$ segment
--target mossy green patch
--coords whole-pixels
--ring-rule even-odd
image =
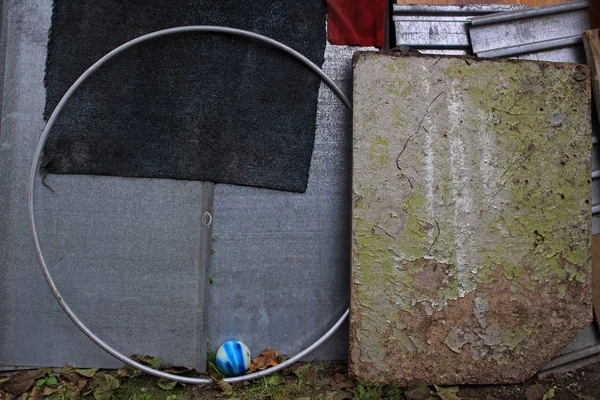
[[[384,168],[389,166],[389,140],[379,135],[374,137],[373,141],[370,146],[369,156],[374,164],[373,166],[376,168]]]
[[[576,267],[589,264],[589,242],[586,229],[572,229],[587,220],[580,215],[586,209],[585,200],[589,200],[588,162],[585,158],[588,139],[577,122],[589,117],[588,109],[572,106],[580,103],[581,92],[576,85],[569,84],[568,80],[573,78],[557,69],[534,64],[506,63],[500,67],[492,63],[478,65],[474,68],[466,68],[463,61],[450,61],[444,70],[458,86],[463,86],[470,95],[464,99],[472,106],[489,117],[486,129],[492,132],[497,148],[505,152],[506,156],[497,158],[502,173],[497,181],[493,196],[487,199],[484,206],[490,206],[495,197],[511,199],[488,216],[486,233],[498,239],[493,248],[481,249],[482,265],[487,272],[499,265],[503,265],[505,277],[512,281],[513,299],[517,299],[524,281],[530,281],[527,288],[534,291],[539,282],[585,279],[586,273]],[[472,77],[493,74],[499,77],[484,84],[475,84]],[[552,81],[553,91],[540,86],[540,75],[546,78],[544,82]],[[480,115],[469,115],[469,124],[478,124]],[[515,237],[523,238],[522,246],[515,245]],[[560,99],[555,98],[560,91]],[[573,232],[579,233],[573,238]]]

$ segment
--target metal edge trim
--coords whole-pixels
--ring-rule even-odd
[[[589,4],[588,0],[583,0],[565,3],[561,3],[545,6],[535,7],[523,10],[502,12],[474,18],[471,20],[471,24],[475,26],[505,22],[527,18],[539,17],[553,14],[569,12],[588,8]]]
[[[502,4],[460,5],[442,5],[414,4],[410,5],[406,4],[393,4],[393,13],[418,13],[425,14],[432,13],[455,14],[485,14],[512,11],[529,8],[525,5],[513,4]]]
[[[476,53],[478,57],[486,58],[497,57],[504,57],[545,50],[561,47],[575,45],[582,42],[582,38],[579,34],[567,37],[542,41],[538,42],[522,44],[514,46],[483,51]]]
[[[447,22],[456,23],[469,23],[473,16],[450,16],[428,15],[395,15],[391,18],[395,21],[418,22],[425,22],[429,21],[434,22],[439,22],[443,23]]]

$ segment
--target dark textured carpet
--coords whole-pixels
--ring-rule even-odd
[[[303,192],[306,188],[314,138],[319,78],[296,60],[259,42],[232,36],[199,33],[174,36],[139,45],[106,64],[78,90],[61,115],[50,135],[43,157],[42,166],[43,173],[86,174],[201,180],[248,185]],[[318,65],[322,66],[326,39],[326,8],[323,0],[302,1],[260,0],[252,2],[200,0],[55,0],[46,71],[47,101],[45,115],[46,119],[70,85],[92,64],[109,51],[130,39],[156,30],[185,25],[222,25],[253,31],[279,40],[305,55]]]

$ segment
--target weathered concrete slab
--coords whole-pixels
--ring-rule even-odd
[[[443,384],[519,382],[529,378],[591,321],[590,204],[590,83],[587,68],[571,64],[476,59],[398,54],[357,53],[354,58],[353,167],[353,231],[350,348],[350,372],[365,381],[408,384],[419,381]]]

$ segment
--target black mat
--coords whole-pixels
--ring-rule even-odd
[[[199,33],[174,36],[139,45],[108,63],[86,82],[68,104],[51,133],[42,160],[43,173],[86,174],[202,180],[249,185],[303,192],[306,188],[314,138],[319,78],[293,58],[253,40],[223,35]],[[47,100],[45,114],[46,119],[70,85],[92,64],[109,51],[130,39],[156,30],[185,25],[223,25],[257,32],[281,41],[305,55],[318,65],[322,66],[326,39],[326,8],[323,0],[304,1],[268,0],[249,1],[177,0],[55,0],[46,71]]]

